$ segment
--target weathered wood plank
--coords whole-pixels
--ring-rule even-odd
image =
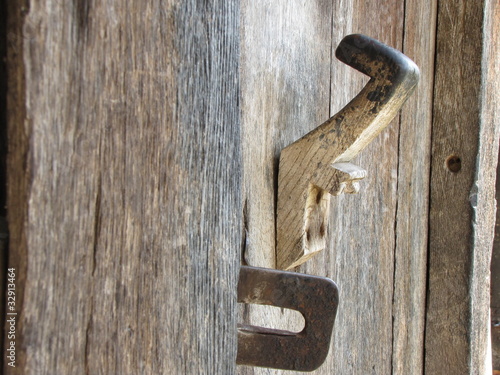
[[[8,41],[7,30],[7,1],[0,1],[0,291],[4,291],[6,284],[6,273],[8,257],[8,230],[6,204],[7,196],[7,184],[6,180],[7,158],[7,70],[6,64],[7,58],[7,45]],[[5,322],[5,297],[0,300],[0,321]],[[3,343],[5,330],[0,333],[0,343]],[[5,354],[0,360],[0,368],[3,368],[3,364],[5,359]]]
[[[484,374],[486,369],[487,330],[489,319],[489,264],[492,244],[494,221],[494,188],[495,170],[498,153],[498,120],[495,116],[498,104],[498,54],[492,47],[497,44],[498,33],[492,33],[498,26],[498,6],[495,1],[454,1],[440,0],[438,11],[437,50],[432,148],[429,249],[429,275],[425,351],[425,373],[459,373]]]
[[[17,311],[22,311],[24,286],[26,279],[26,234],[25,219],[27,215],[27,197],[29,185],[28,180],[27,160],[26,158],[29,145],[25,120],[26,114],[25,72],[23,58],[23,37],[24,11],[27,5],[25,1],[7,3],[7,20],[8,42],[7,55],[8,91],[7,95],[8,147],[10,151],[7,156],[7,191],[8,217],[9,244],[8,265],[16,269],[16,305]],[[20,367],[24,366],[25,360],[25,351],[17,350],[16,365]],[[22,316],[18,318],[16,332],[22,332],[23,328]],[[11,342],[4,337],[4,348]],[[7,361],[3,361],[3,370],[7,367]]]
[[[500,47],[500,4],[494,1],[490,1],[485,8],[485,14],[487,18],[485,25],[485,30],[490,30],[489,37],[485,39],[483,48],[485,55],[484,59],[487,63],[483,65],[486,69],[485,73],[483,99],[482,115],[484,123],[498,126],[500,115],[499,107],[500,105],[500,58],[498,58]],[[490,281],[491,289],[491,314],[492,366],[494,370],[500,371],[500,210],[498,206],[500,201],[500,172],[497,164],[496,187],[496,199],[497,203],[496,220],[494,243],[491,265],[491,277]]]
[[[32,3],[21,18],[22,4],[10,2],[13,20],[19,19],[11,30],[20,36],[9,57],[10,94],[9,219],[11,236],[10,265],[18,269],[19,314],[16,369],[5,367],[11,374],[111,374],[144,373],[229,374],[235,372],[236,342],[236,289],[241,241],[240,152],[238,97],[238,1],[205,3],[200,1],[61,2],[41,1]]]
[[[403,52],[415,61],[421,72],[420,81],[412,99],[408,101],[401,113],[398,158],[398,172],[395,256],[394,267],[393,334],[392,374],[422,374],[424,357],[425,304],[426,292],[428,235],[428,217],[431,137],[435,44],[435,32],[437,1],[424,2],[412,0],[405,2],[405,14]]]
[[[329,276],[338,283],[340,291],[340,302],[330,355],[319,373],[360,374],[370,373],[383,374],[391,373],[394,258],[396,209],[397,204],[398,134],[398,120],[394,120],[353,162],[367,171],[367,176],[360,184],[360,191],[357,195],[336,197],[332,199],[330,225],[330,243],[324,253],[304,265],[303,270],[311,273]],[[379,2],[346,1],[334,3],[332,38],[333,49],[345,34],[358,32],[377,39],[397,49],[402,50],[404,10],[403,3],[395,1]],[[332,59],[331,107],[330,116],[336,112],[358,93],[367,78],[337,60]],[[409,98],[410,103],[415,99]]]
[[[492,368],[500,372],[500,210],[498,206],[500,199],[500,172],[497,164],[496,187],[496,197],[497,206],[494,243],[490,268],[491,272],[490,288],[491,326],[492,364]]]
[[[397,196],[396,183],[398,163],[398,130],[395,122],[360,157],[357,163],[369,171],[368,180],[362,183],[362,190],[359,196],[334,198],[330,228],[332,239],[328,251],[304,265],[300,271],[331,277],[338,282],[341,290],[341,302],[331,354],[326,363],[315,373],[364,373],[368,372],[387,373],[391,370],[394,257],[396,200]],[[246,200],[246,260],[250,265],[273,266],[274,256],[270,249],[274,248],[274,194],[276,174],[271,174],[270,163],[276,160],[279,150],[328,118],[329,114],[315,109],[321,101],[317,98],[309,108],[301,106],[305,99],[297,89],[282,90],[278,80],[287,71],[293,72],[294,67],[319,58],[314,47],[306,56],[294,47],[310,37],[303,30],[307,27],[300,23],[285,29],[283,20],[289,12],[285,5],[275,4],[273,28],[283,27],[269,35],[269,13],[252,5],[252,9],[244,4],[242,23],[242,110],[244,134],[249,134],[244,140],[244,167],[246,197],[253,197]],[[403,5],[397,1],[385,4],[345,1],[332,3],[332,24],[329,50],[332,51],[345,35],[353,32],[365,33],[401,50],[403,31]],[[331,77],[331,116],[357,94],[367,79],[356,71],[335,60],[332,64]],[[305,74],[291,76],[287,81],[287,87],[302,87],[304,81],[313,84],[319,80],[315,71],[304,70]],[[268,77],[257,78],[262,65],[281,62]],[[254,317],[250,308],[250,321],[279,323],[280,316]],[[308,119],[303,123],[291,120],[283,131],[281,117],[291,115],[298,119]],[[321,95],[324,83],[321,77],[316,85],[308,95]],[[325,10],[315,18],[305,17],[317,23],[328,21]],[[280,373],[272,370],[256,369],[245,369],[246,373]],[[328,45],[328,37],[315,34],[316,44],[321,39]],[[289,109],[289,105],[274,105],[279,99],[284,103],[300,103]],[[361,237],[369,237],[360,243],[352,242]],[[315,25],[316,32],[324,33],[323,28]],[[246,82],[244,77],[255,77],[253,82]],[[308,9],[299,8],[302,13],[307,15]],[[374,217],[367,226],[366,219]]]
[[[328,118],[330,86],[331,22],[331,3],[322,1],[259,1],[247,0],[242,2],[241,25],[241,57],[240,61],[243,159],[246,243],[244,251],[244,260],[248,265],[275,268],[275,214],[278,160],[281,149],[311,130]],[[298,326],[296,316],[284,314],[278,309],[258,309],[250,305],[244,308],[243,315],[248,323],[279,327],[282,320],[286,322],[285,327]],[[242,374],[271,374],[286,373],[282,371],[240,366],[238,371]]]
[[[478,157],[478,170],[476,179],[482,182],[483,193],[477,195],[481,201],[477,205],[474,246],[481,251],[474,253],[474,267],[472,271],[473,278],[471,292],[473,296],[471,314],[473,318],[471,330],[471,373],[484,371],[487,375],[492,372],[492,360],[488,340],[492,337],[486,325],[491,313],[487,306],[490,299],[490,291],[484,286],[491,282],[490,273],[492,239],[494,238],[495,202],[495,168],[497,173],[499,172],[494,163],[498,160],[500,131],[500,2],[487,0],[484,4],[484,14],[482,42],[482,74],[480,98],[480,151]],[[494,333],[500,342],[500,331],[497,325]],[[497,346],[495,355],[500,357],[500,348]],[[481,218],[477,216],[486,213]],[[496,290],[500,285],[495,285]]]

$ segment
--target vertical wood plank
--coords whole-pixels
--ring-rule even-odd
[[[12,49],[9,58],[10,89],[9,117],[9,221],[11,234],[10,265],[18,270],[19,313],[16,369],[5,367],[9,374],[129,374],[144,373],[229,374],[235,372],[236,329],[236,289],[241,241],[240,148],[238,98],[238,1],[129,2],[55,1],[32,2],[29,9],[11,1],[17,49]]]
[[[8,248],[8,230],[6,204],[7,204],[7,183],[6,179],[7,161],[7,79],[7,70],[6,66],[7,58],[7,45],[8,41],[7,30],[7,1],[0,0],[0,291],[6,290],[6,273],[8,257],[7,258]],[[5,297],[0,300],[0,321],[5,322],[6,313],[5,304]],[[3,343],[5,332],[3,329],[0,335],[0,343]],[[3,368],[3,364],[6,354],[0,358],[0,368]]]
[[[246,238],[243,257],[246,263],[253,266],[275,268],[275,213],[277,182],[277,164],[281,149],[328,119],[330,85],[331,31],[331,2],[317,1],[280,0],[271,2],[247,0],[242,2],[241,35],[241,80],[243,148],[243,167],[245,194],[245,222]],[[278,327],[282,321],[286,323],[283,328],[290,328],[297,324],[297,318],[277,310],[258,309],[250,305],[244,308],[241,318],[250,323]],[[292,372],[240,366],[238,370],[240,374],[288,374]]]
[[[27,245],[25,221],[27,214],[28,199],[27,198],[29,185],[28,181],[27,158],[29,144],[27,135],[26,112],[25,70],[23,59],[23,30],[25,11],[27,6],[26,1],[15,2],[7,2],[7,34],[8,38],[7,53],[7,125],[8,143],[7,168],[7,212],[9,239],[8,266],[16,268],[16,312],[22,311],[24,298],[23,293],[26,280],[26,260]],[[25,364],[25,350],[16,350],[16,366],[21,369]],[[22,332],[24,326],[21,315],[16,323],[16,332]],[[6,360],[3,364],[4,373],[7,366]],[[4,347],[9,343],[4,336]],[[21,341],[16,338],[16,346]]]
[[[491,335],[492,357],[492,368],[500,372],[500,210],[498,206],[500,199],[500,172],[497,165],[496,186],[496,195],[497,207],[496,216],[495,235],[491,263],[490,269],[491,271],[490,289],[491,302],[490,300],[491,314]]]
[[[396,212],[398,195],[397,187],[398,167],[398,119],[396,119],[352,162],[368,171],[368,176],[360,183],[361,189],[357,195],[346,195],[332,198],[330,225],[330,243],[326,250],[305,264],[301,269],[306,272],[330,277],[338,283],[340,291],[340,303],[329,357],[318,373],[389,374],[392,368],[392,332],[395,229]],[[373,2],[342,1],[334,4],[332,35],[332,48],[336,47],[344,35],[357,32],[373,37],[401,51],[403,39],[404,4],[396,1]],[[330,116],[335,113],[359,91],[368,78],[332,58],[331,109]]]
[[[495,162],[498,161],[500,132],[500,5],[498,1],[485,0],[484,4],[482,44],[482,59],[481,66],[482,72],[480,94],[480,128],[479,133],[480,147],[477,159],[476,179],[478,183],[478,201],[474,219],[474,249],[471,288],[472,301],[471,308],[472,323],[471,328],[471,361],[471,373],[479,373],[483,372],[487,374],[492,372],[492,361],[489,342],[491,335],[488,325],[490,314],[489,304],[490,298],[490,291],[487,285],[491,282],[490,273],[492,246],[494,238],[495,208],[495,184],[497,168]]]
[[[426,349],[425,373],[460,373],[483,374],[486,368],[487,329],[489,320],[489,263],[492,244],[494,220],[494,188],[495,170],[498,153],[498,120],[494,117],[498,103],[498,71],[495,66],[498,55],[492,47],[499,34],[492,34],[498,21],[497,2],[488,0],[476,2],[439,0],[438,13],[437,50],[435,85],[434,116],[432,142],[429,279],[426,332]]]
[[[410,182],[425,184],[426,169],[420,169],[429,154],[419,152],[429,142],[430,92],[429,86],[432,81],[432,58],[426,55],[423,59],[430,69],[424,73],[426,83],[414,105],[410,99],[411,111],[424,108],[425,112],[417,119],[408,114],[404,134],[398,135],[398,121],[394,122],[356,161],[369,172],[369,177],[362,184],[362,192],[356,196],[334,197],[332,208],[331,243],[328,250],[307,262],[299,271],[331,277],[337,281],[341,289],[341,303],[331,353],[325,364],[314,373],[390,373],[393,366],[403,366],[403,358],[392,361],[393,329],[392,316],[396,313],[400,314],[400,324],[404,324],[405,314],[420,314],[415,329],[405,334],[398,331],[399,339],[410,341],[409,347],[400,347],[394,351],[406,354],[422,343],[423,311],[422,288],[412,296],[414,305],[406,312],[401,306],[407,302],[403,296],[393,303],[394,288],[406,289],[415,276],[413,287],[425,287],[425,270],[419,269],[394,286],[394,253],[411,252],[408,248],[398,251],[395,230],[397,200],[408,198],[406,190],[397,191],[397,173],[405,174]],[[274,103],[279,100],[286,103],[292,96],[295,102],[302,103],[305,99],[295,96],[297,92],[280,90],[278,80],[282,73],[271,74],[271,79],[258,79],[263,64],[282,63],[273,72],[292,71],[295,65],[314,58],[316,49],[311,49],[307,56],[297,53],[294,47],[310,34],[300,34],[306,26],[299,23],[290,28],[280,20],[286,16],[287,8],[275,9],[274,28],[282,27],[284,31],[273,31],[274,37],[268,36],[268,10],[253,3],[251,7],[246,3],[242,9],[242,109],[244,136],[244,168],[246,196],[246,248],[245,259],[249,264],[271,267],[274,263],[274,256],[269,250],[274,247],[274,192],[276,175],[270,173],[270,162],[275,161],[280,149],[318,125],[348,102],[361,89],[367,78],[336,60],[331,61],[331,112],[321,119],[321,112],[316,115],[319,119],[308,127],[287,125],[285,130],[275,131],[282,123],[269,121],[288,115],[288,105],[277,109]],[[364,33],[402,50],[404,13],[403,4],[395,2],[373,3],[350,1],[332,2],[330,50],[334,49],[343,36],[355,32]],[[432,51],[432,30],[428,29],[424,41],[418,40],[420,30],[407,30],[408,49]],[[293,317],[270,315],[256,316],[250,307],[244,311],[245,317],[254,323],[283,324],[283,319],[293,325]],[[403,219],[411,206],[412,215],[420,215],[425,223],[427,206],[415,201],[404,202],[398,213]],[[415,246],[421,246],[413,261],[425,267],[425,237],[416,239],[419,234],[414,234]],[[317,99],[311,108],[295,107],[294,117],[299,118],[316,113]],[[398,171],[412,153],[417,153],[411,172]],[[433,11],[414,5],[410,12],[423,19]],[[241,373],[281,373],[276,370],[239,368]],[[411,132],[419,120],[427,121],[420,133]],[[311,72],[303,77],[306,82],[316,82],[316,76]],[[411,363],[416,363],[422,356],[422,348],[418,348]],[[316,16],[325,23],[326,17],[324,12]],[[398,159],[399,146],[407,148]],[[303,14],[309,10],[300,8]],[[403,273],[403,264],[398,272]],[[403,233],[405,228],[396,229]],[[316,25],[315,30],[323,30]]]
[[[395,256],[393,311],[393,333],[392,374],[423,374],[424,350],[425,309],[427,270],[428,223],[431,135],[435,45],[435,32],[437,1],[426,2],[407,0],[405,4],[405,14],[403,52],[415,61],[421,72],[420,80],[412,99],[408,101],[401,113],[399,140],[397,200]]]

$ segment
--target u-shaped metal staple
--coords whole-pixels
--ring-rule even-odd
[[[240,276],[238,288],[238,302],[252,304],[263,304],[292,309],[301,312],[305,320],[305,327],[301,332],[296,333],[253,326],[240,325],[238,329],[238,347],[237,364],[303,371],[312,371],[321,365],[327,356],[338,304],[338,292],[337,287],[333,281],[327,278],[289,272],[243,266],[240,270]]]

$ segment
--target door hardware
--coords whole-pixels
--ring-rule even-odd
[[[336,58],[372,78],[369,81],[359,94],[339,112],[321,125],[282,150],[279,162],[277,218],[277,245],[276,250],[277,268],[289,270],[301,264],[326,247],[326,240],[330,195],[338,195],[342,193],[355,193],[359,191],[358,181],[366,176],[366,171],[351,163],[352,159],[370,143],[392,120],[417,85],[420,71],[413,61],[400,52],[364,35],[349,35],[344,38],[336,49]]]
[[[270,305],[296,310],[304,315],[305,325],[303,330],[297,333],[286,331],[246,325],[238,325],[238,343],[237,364],[301,371],[311,371],[319,367],[327,356],[338,304],[338,292],[336,284],[331,280],[327,278],[277,270],[242,266],[240,270],[238,289],[238,303]]]

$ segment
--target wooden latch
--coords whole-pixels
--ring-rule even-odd
[[[342,193],[355,193],[359,191],[358,181],[366,176],[366,171],[351,163],[352,159],[370,143],[391,121],[417,85],[419,78],[419,70],[413,61],[400,52],[366,36],[360,35],[349,35],[343,39],[334,53],[338,59],[370,77],[369,81],[359,94],[339,112],[323,124],[282,150],[279,163],[277,222],[277,268],[288,270],[301,264],[326,247],[326,240],[330,195],[338,195]]]

